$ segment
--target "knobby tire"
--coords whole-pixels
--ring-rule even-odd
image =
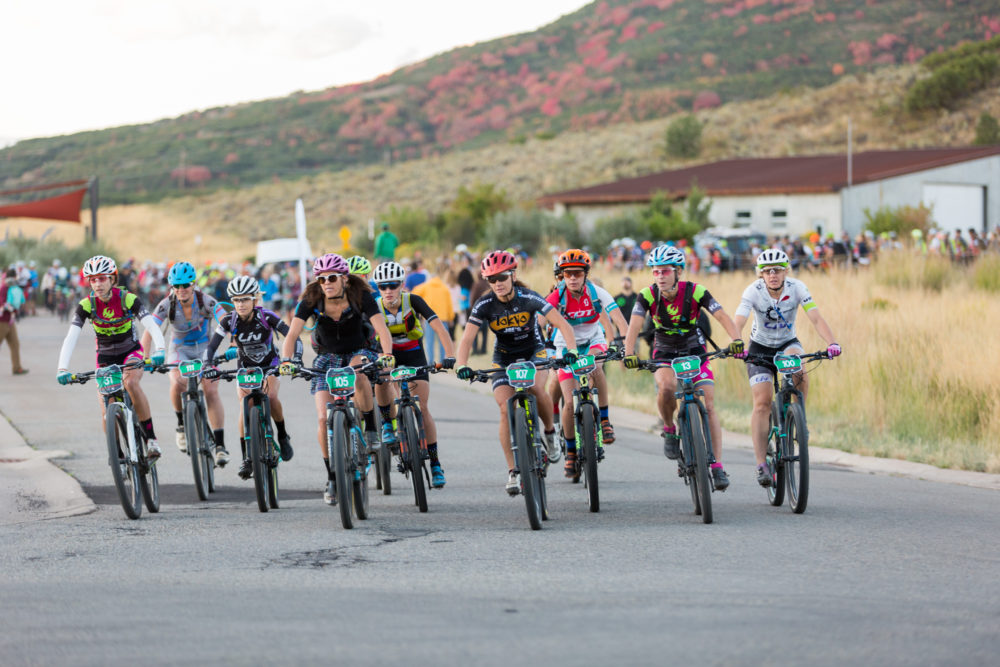
[[[328,443],[328,455],[334,469],[339,510],[343,527],[347,529],[353,529],[351,481],[348,475],[348,457],[347,422],[346,413],[341,410],[334,410],[332,417],[332,438]]]
[[[589,496],[589,508],[591,512],[600,512],[600,505],[598,475],[596,424],[594,406],[588,404],[581,407],[581,418],[578,427],[580,431],[581,452],[578,452],[578,456],[582,456],[582,464]]]
[[[259,512],[267,512],[269,508],[268,503],[268,484],[269,478],[265,455],[266,442],[260,407],[250,405],[251,411],[249,419],[251,435],[250,448],[255,491]]]
[[[415,503],[420,512],[428,512],[426,485],[423,474],[424,470],[419,438],[419,432],[417,428],[413,408],[409,406],[402,406],[398,418],[402,420],[405,443],[401,443],[405,448],[409,461],[411,478],[414,491]]]
[[[129,449],[125,413],[117,401],[107,404],[105,430],[110,464],[116,489],[123,509],[128,518],[134,520],[140,518],[143,504],[141,487],[138,481],[139,473],[137,466],[129,460]],[[121,467],[124,462],[126,470],[124,476]]]
[[[185,398],[184,421],[185,435],[195,483],[196,492],[200,500],[204,501],[208,499],[209,488],[208,473],[205,468],[203,452],[204,444],[204,428],[199,407],[195,401]]]
[[[789,505],[794,513],[800,514],[805,511],[808,499],[809,483],[808,433],[804,409],[802,403],[794,403],[789,406],[787,417],[787,437],[785,441],[786,448],[784,454],[786,458],[784,469],[787,482],[787,486]]]
[[[526,413],[522,406],[516,405],[514,413],[514,444],[516,448],[516,462],[520,472],[521,490],[524,497],[530,526],[534,530],[540,530],[542,526],[542,516],[540,492],[534,461],[534,443],[529,436]]]
[[[702,521],[706,524],[712,523],[713,515],[711,495],[712,491],[709,478],[707,443],[705,435],[705,424],[697,403],[689,403],[686,408],[691,438],[690,444],[693,450],[695,463],[694,478],[697,482],[697,487],[701,510]]]
[[[769,418],[769,433],[767,445],[766,462],[771,473],[771,485],[766,490],[770,504],[775,507],[783,504],[785,492],[785,463],[782,456],[779,456],[779,451],[783,449],[783,438],[781,433],[777,399],[771,403],[771,414]]]
[[[366,440],[358,429],[354,427],[351,431],[351,455],[354,463],[351,470],[354,508],[358,519],[363,520],[368,519],[368,493],[366,471],[368,457],[366,452],[367,448]]]

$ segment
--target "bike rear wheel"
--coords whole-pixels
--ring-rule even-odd
[[[401,454],[408,462],[415,499],[415,503],[420,512],[428,512],[427,493],[424,476],[424,469],[419,437],[419,432],[417,428],[414,412],[412,407],[404,405],[400,410],[399,417],[403,426],[402,432],[403,438]]]
[[[354,508],[358,519],[365,521],[368,517],[368,505],[367,468],[368,456],[366,452],[366,442],[361,431],[354,427],[351,431],[351,451],[353,463],[352,468],[352,484]]]
[[[151,464],[143,456],[143,460],[139,467],[142,472],[140,478],[144,503],[150,513],[157,513],[160,508],[160,504],[157,467],[155,463]]]
[[[109,464],[111,468],[115,485],[123,509],[127,517],[134,520],[141,516],[142,506],[142,491],[139,481],[140,475],[137,465],[130,461],[127,431],[126,413],[118,403],[112,402],[106,408],[105,426],[106,438],[109,455]]]
[[[347,422],[346,413],[341,410],[335,410],[331,416],[328,411],[328,423],[332,420],[332,438],[328,443],[328,456],[334,469],[339,510],[343,527],[347,529],[353,528],[351,482],[348,475],[348,465]]]
[[[279,509],[279,488],[278,481],[279,455],[274,449],[272,444],[266,464],[269,476],[268,485],[268,502],[271,509]]]
[[[766,490],[770,504],[774,506],[779,506],[784,502],[785,486],[785,463],[779,452],[783,447],[781,429],[777,403],[773,401],[771,405],[771,413],[769,419],[769,431],[765,461],[771,475],[771,485]]]
[[[600,512],[600,505],[598,475],[596,424],[594,405],[583,405],[581,412],[581,418],[577,427],[580,433],[581,450],[577,455],[582,458],[581,464],[583,468],[589,499],[589,508],[591,512]]]
[[[695,403],[690,403],[685,407],[690,434],[690,446],[693,451],[694,469],[693,482],[695,482],[703,523],[708,524],[712,523],[713,517],[711,494],[712,490],[709,482],[707,440],[705,436],[705,426],[699,406]]]
[[[252,467],[257,504],[260,512],[268,512],[268,499],[269,473],[265,458],[266,441],[261,408],[255,406],[252,410],[250,417],[251,440],[250,444]]]
[[[381,441],[382,427],[383,422],[380,409],[377,408],[374,410],[376,422],[376,433],[379,437],[379,446],[375,453],[376,490],[382,490],[383,495],[391,495],[391,481],[390,476],[391,458],[391,453],[387,445]]]
[[[195,401],[186,399],[184,413],[184,426],[189,456],[191,461],[196,491],[199,499],[203,501],[207,500],[209,491],[208,474],[205,468],[203,452],[205,428],[199,407]]]
[[[529,523],[533,530],[540,530],[542,526],[542,505],[541,492],[539,488],[534,457],[534,444],[529,435],[526,412],[519,404],[514,410],[514,439],[513,443],[516,448],[516,461],[520,474],[522,495],[524,496]]]
[[[809,481],[808,434],[804,409],[802,403],[794,403],[789,406],[787,417],[785,445],[783,454],[785,475],[786,477],[789,505],[793,512],[801,514],[805,511],[808,499]]]

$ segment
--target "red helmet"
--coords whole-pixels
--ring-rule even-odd
[[[514,271],[517,267],[517,261],[515,257],[512,253],[501,250],[490,252],[482,261],[481,266],[481,272],[483,277],[487,277],[507,271]]]
[[[560,255],[557,262],[560,269],[575,268],[581,268],[588,273],[591,266],[591,259],[588,253],[582,250],[576,249],[569,249]]]

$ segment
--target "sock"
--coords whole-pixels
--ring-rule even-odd
[[[279,421],[275,420],[275,425],[277,429],[278,436],[279,438],[286,437],[287,433],[285,427],[285,421]]]
[[[554,428],[550,430],[545,430],[544,432],[546,436],[556,433]]]
[[[676,427],[675,425],[671,423],[670,427],[664,426],[663,429],[664,432],[673,434],[676,433]]]
[[[216,447],[220,447],[225,450],[224,439],[224,429],[213,430],[214,440],[215,438]]]
[[[572,438],[565,438],[565,441],[567,454],[576,452],[575,438],[571,439]]]
[[[382,417],[382,421],[386,423],[392,421],[391,412],[392,404],[384,406],[379,405],[379,410]]]
[[[439,463],[437,443],[435,442],[433,443],[429,443],[427,446],[428,453],[431,464]]]
[[[366,432],[373,432],[375,429],[375,425],[374,410],[370,411],[364,412],[362,414]]]
[[[600,417],[602,421],[609,421],[609,406],[606,405],[599,408],[600,413]]]
[[[716,462],[711,464],[711,469],[722,469],[723,465],[719,462]]]
[[[558,417],[560,413],[560,402],[554,402],[553,405],[553,413],[554,417]]]
[[[335,477],[334,476],[334,472],[330,465],[330,462],[328,458],[324,458],[323,460],[327,470],[328,477],[328,481],[334,481]]]
[[[140,422],[142,427],[147,435],[147,439],[151,440],[155,440],[157,439],[155,435],[153,427],[152,418],[145,420]]]
[[[183,412],[181,411],[175,411],[177,422],[178,427],[182,427],[183,425]]]

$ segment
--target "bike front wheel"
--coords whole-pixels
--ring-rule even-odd
[[[787,434],[784,443],[783,457],[784,461],[784,470],[787,486],[789,505],[793,512],[800,514],[805,511],[808,499],[809,479],[808,434],[804,409],[802,403],[794,403],[789,405],[787,416],[786,430]]]
[[[134,520],[140,518],[143,504],[141,486],[139,482],[140,474],[137,465],[130,460],[126,413],[119,403],[113,402],[106,407],[105,430],[110,464],[115,485],[123,509],[127,517]]]
[[[261,408],[255,407],[252,411],[250,419],[251,440],[250,445],[252,466],[257,504],[260,512],[267,512],[269,508],[268,501],[269,472],[266,461],[266,439]]]
[[[600,505],[598,473],[596,423],[594,407],[590,405],[584,405],[581,411],[581,418],[577,425],[580,435],[581,450],[577,455],[582,458],[582,464],[589,501],[589,508],[591,512],[600,512]]]
[[[534,454],[534,442],[529,435],[526,412],[522,406],[516,406],[514,414],[514,438],[513,443],[516,448],[516,462],[520,472],[521,490],[524,497],[530,526],[534,530],[540,530],[542,526],[542,501]]]
[[[205,427],[198,404],[192,400],[186,400],[184,412],[184,426],[189,456],[191,461],[196,491],[200,500],[204,501],[208,499],[209,487],[209,473],[206,469],[203,455]]]
[[[143,457],[143,461],[140,465],[141,474],[140,481],[144,503],[150,513],[157,513],[160,508],[160,503],[158,479],[157,465],[155,463],[151,464]]]
[[[348,457],[347,422],[346,413],[341,410],[335,410],[332,415],[328,414],[328,422],[332,435],[328,441],[328,455],[335,474],[338,505],[343,527],[347,529],[353,528],[351,482],[348,476]]]
[[[426,485],[423,474],[424,470],[418,430],[413,410],[411,406],[405,406],[400,410],[399,417],[403,426],[402,433],[405,441],[400,444],[403,448],[402,454],[409,463],[409,470],[413,487],[416,504],[420,512],[428,512]]]
[[[686,406],[686,419],[688,423],[690,440],[689,445],[693,453],[694,471],[691,480],[695,484],[703,523],[708,524],[712,523],[713,517],[711,494],[711,488],[709,480],[707,440],[705,436],[705,426],[699,406],[695,403],[691,403]]]

